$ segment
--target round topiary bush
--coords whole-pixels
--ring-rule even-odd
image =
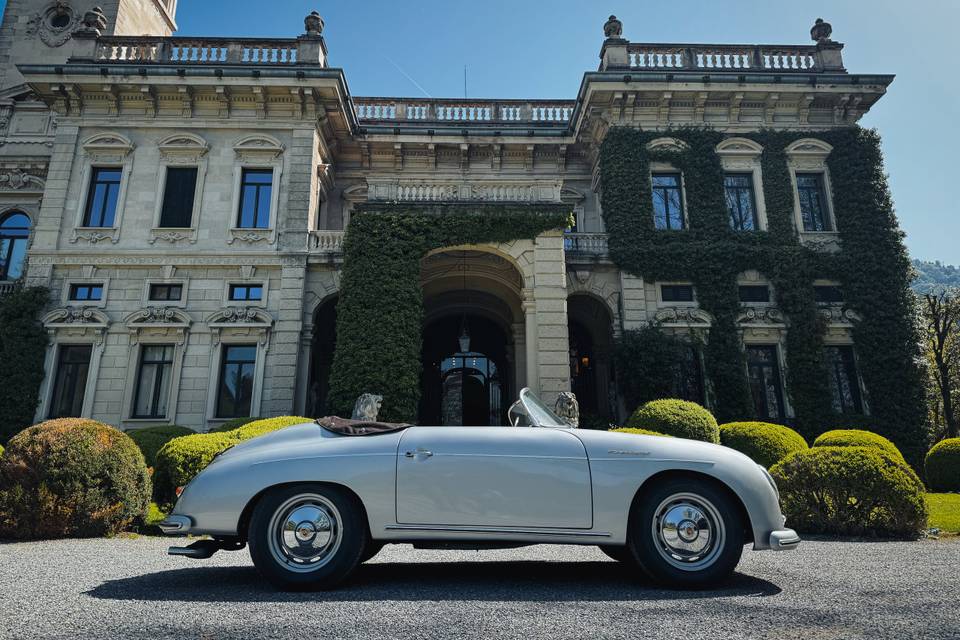
[[[643,405],[634,412],[627,421],[626,427],[644,429],[676,437],[700,440],[713,443],[719,443],[718,423],[710,412],[696,403],[675,399],[664,399],[649,402]]]
[[[793,452],[808,449],[807,443],[799,433],[783,425],[761,422],[736,422],[723,424],[719,426],[720,443],[743,453],[762,466],[769,468]]]
[[[779,487],[781,504],[789,525],[802,532],[865,536],[914,537],[926,527],[927,515],[923,483],[901,458],[876,447],[846,447],[820,446],[793,453],[772,468],[771,472]]]
[[[125,433],[137,444],[144,456],[148,467],[155,467],[157,453],[162,446],[174,438],[192,434],[195,432],[188,428],[175,425],[164,425],[130,430]]]
[[[20,539],[99,536],[115,534],[146,513],[150,495],[150,480],[142,453],[128,436],[112,427],[87,419],[65,418],[47,421],[24,430],[10,440],[0,462],[0,536]]]
[[[902,454],[896,446],[890,440],[876,433],[864,430],[852,429],[838,429],[825,432],[814,440],[813,447],[835,446],[840,447],[870,447],[882,450],[905,462]]]
[[[161,504],[169,504],[175,501],[177,487],[184,486],[210,463],[217,454],[241,442],[285,427],[311,421],[307,418],[291,416],[255,420],[231,431],[195,434],[174,438],[162,446],[157,453],[154,475],[154,499]]]
[[[642,435],[648,435],[666,437],[674,437],[667,434],[661,433],[646,429],[625,427],[620,427],[618,428],[609,429],[609,431],[614,432],[628,433]]]
[[[933,446],[927,454],[925,460],[925,469],[927,484],[932,491],[960,491],[960,438],[943,439]]]

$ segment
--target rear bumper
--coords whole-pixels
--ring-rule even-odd
[[[184,535],[190,532],[193,522],[190,517],[182,515],[168,515],[158,526],[165,535]]]
[[[769,549],[776,551],[791,550],[796,548],[800,544],[801,540],[799,536],[794,530],[785,528],[771,532],[769,538]]]

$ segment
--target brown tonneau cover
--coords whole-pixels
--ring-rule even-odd
[[[405,423],[389,423],[346,419],[335,416],[328,416],[316,419],[318,425],[329,431],[340,435],[351,436],[365,436],[382,434],[401,430],[413,425]]]

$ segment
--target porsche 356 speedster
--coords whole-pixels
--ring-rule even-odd
[[[323,418],[241,443],[221,454],[183,489],[172,513],[159,525],[167,535],[210,535],[186,547],[171,547],[170,554],[206,559],[219,550],[241,550],[246,544],[259,573],[280,588],[325,588],[334,586],[387,543],[409,543],[423,548],[495,548],[547,543],[593,545],[658,582],[681,587],[696,587],[722,581],[734,571],[746,543],[756,550],[794,549],[801,541],[781,513],[776,485],[765,469],[733,449],[691,440],[571,428],[525,388],[508,413],[511,427],[431,427]]]

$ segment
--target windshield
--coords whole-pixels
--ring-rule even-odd
[[[528,388],[523,388],[520,393],[520,402],[524,409],[529,420],[533,426],[548,427],[557,427],[570,428],[570,425],[557,416],[531,392]]]

